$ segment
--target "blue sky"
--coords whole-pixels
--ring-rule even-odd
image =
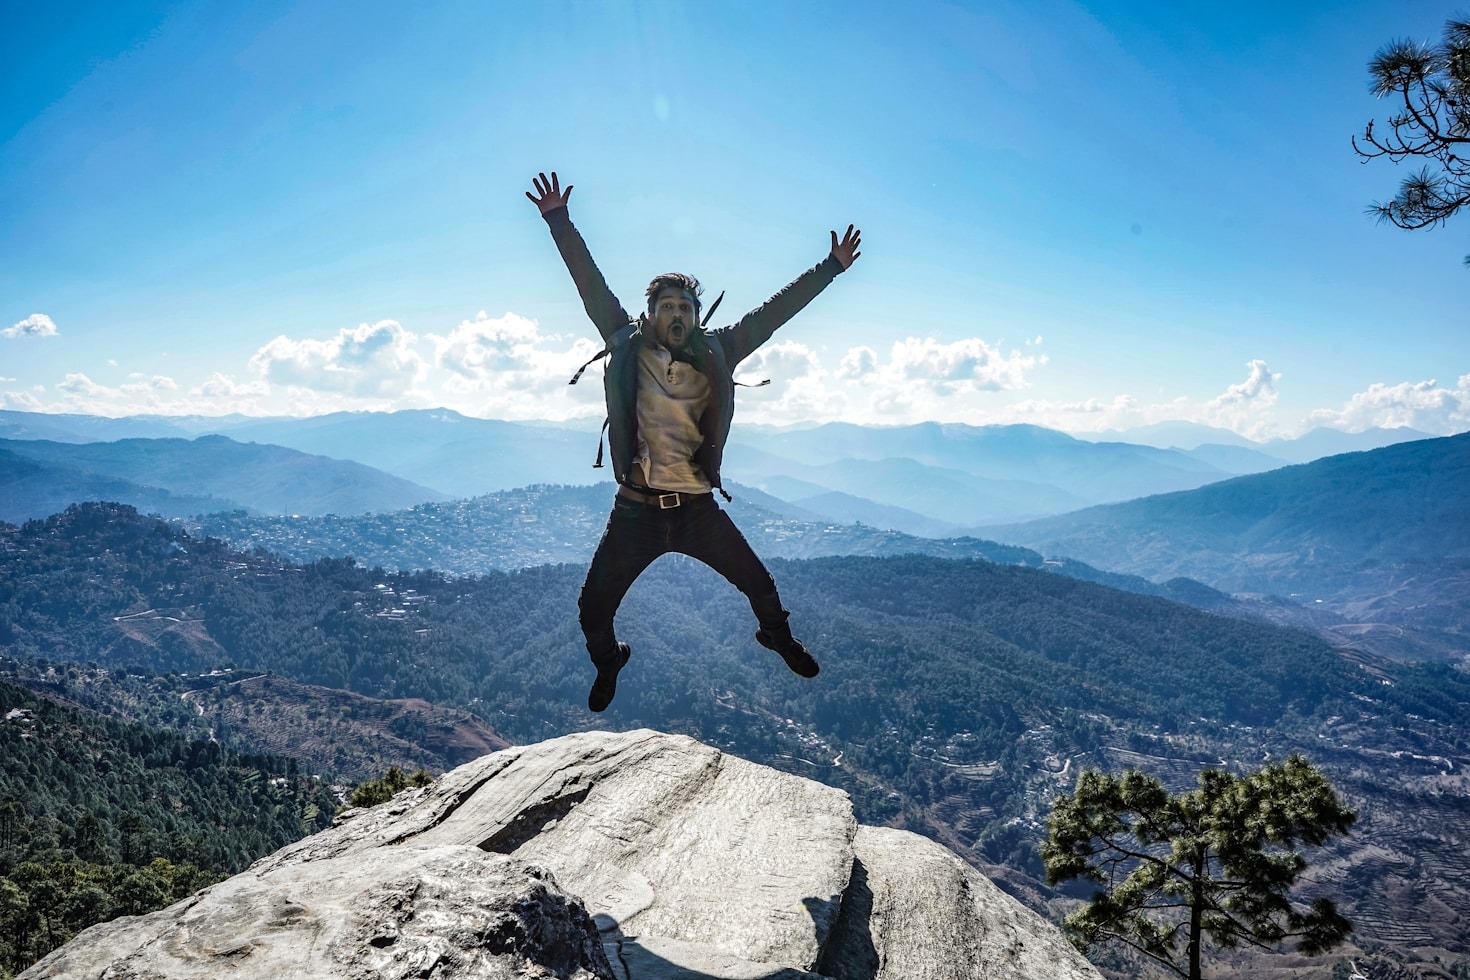
[[[484,418],[601,420],[600,384],[565,385],[596,339],[527,191],[533,173],[555,169],[574,186],[571,212],[614,290],[633,308],[650,276],[673,269],[697,274],[733,320],[827,254],[829,228],[861,227],[863,257],[747,363],[744,377],[773,382],[740,394],[745,422],[1031,422],[1083,434],[1183,418],[1262,439],[1327,426],[1409,425],[1438,435],[1470,430],[1470,214],[1428,232],[1376,225],[1364,208],[1394,194],[1401,173],[1386,161],[1359,162],[1348,139],[1389,108],[1368,94],[1366,62],[1393,37],[1436,40],[1455,7],[1407,1],[1341,3],[1065,2],[939,3],[24,3],[0,0],[0,45],[9,69],[0,106],[0,408],[106,414],[291,414],[445,406]]]

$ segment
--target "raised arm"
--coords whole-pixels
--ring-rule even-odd
[[[561,188],[557,173],[553,171],[549,177],[543,172],[533,178],[534,193],[526,192],[527,198],[537,206],[572,277],[589,317],[597,327],[601,336],[606,339],[629,322],[631,318],[610,289],[596,265],[584,240],[570,220],[568,205],[572,185]]]
[[[714,332],[720,339],[732,364],[737,364],[767,340],[781,326],[802,309],[841,273],[850,267],[860,255],[861,233],[851,223],[840,241],[835,230],[831,231],[831,250],[825,259],[804,273],[760,306],[748,313],[737,323]]]

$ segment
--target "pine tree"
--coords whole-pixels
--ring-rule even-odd
[[[1398,195],[1392,201],[1372,205],[1368,212],[1403,229],[1417,229],[1438,226],[1470,202],[1470,20],[1448,20],[1440,45],[1425,44],[1406,39],[1392,42],[1379,51],[1368,65],[1373,95],[1390,98],[1394,105],[1387,132],[1375,133],[1373,120],[1368,123],[1362,137],[1353,139],[1353,147],[1364,160],[1385,157],[1397,163],[1416,158],[1432,160],[1438,167],[1427,166],[1403,179]]]
[[[1290,938],[1308,956],[1323,952],[1343,941],[1353,929],[1328,898],[1317,898],[1305,909],[1287,897],[1308,863],[1295,848],[1320,845],[1349,829],[1357,815],[1342,802],[1325,776],[1304,758],[1295,755],[1240,778],[1215,768],[1202,771],[1195,790],[1172,796],[1157,778],[1134,769],[1119,778],[1091,769],[1080,774],[1074,793],[1057,797],[1049,821],[1049,836],[1041,851],[1050,884],[1081,877],[1102,886],[1089,903],[1068,916],[1063,927],[1080,950],[1109,940],[1124,943],[1190,980],[1200,980],[1203,940],[1225,949],[1246,945],[1273,950]]]

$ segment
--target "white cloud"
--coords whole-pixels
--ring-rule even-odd
[[[312,415],[345,410],[388,410],[440,406],[480,417],[565,420],[603,413],[602,386],[595,367],[576,388],[566,385],[573,372],[601,348],[591,329],[571,340],[542,332],[535,321],[510,313],[494,319],[482,312],[442,336],[433,333],[415,334],[391,319],[344,329],[324,338],[278,336],[258,349],[241,372],[213,371],[207,378],[179,383],[172,378],[134,373],[116,387],[98,383],[83,373],[70,374],[58,384],[26,393],[0,392],[0,406],[30,411],[78,412],[114,416],[137,413],[184,414]]]
[[[0,330],[0,338],[13,339],[25,336],[46,337],[59,335],[54,321],[48,315],[41,313],[35,313],[16,323],[11,327]]]
[[[179,390],[177,383],[170,377],[158,375],[147,377],[137,371],[128,376],[134,380],[127,384],[120,386],[120,390],[134,392],[170,392]]]
[[[737,367],[737,379],[747,384],[754,384],[769,377],[779,377],[786,381],[822,376],[824,372],[816,355],[808,346],[795,342],[778,342],[766,344],[752,354]]]
[[[1001,411],[995,421],[1030,421],[1072,432],[1094,432],[1178,420],[1195,422],[1227,429],[1260,442],[1276,437],[1294,437],[1314,427],[1328,427],[1356,433],[1375,427],[1409,427],[1435,435],[1448,435],[1470,430],[1470,373],[1459,377],[1454,388],[1441,387],[1433,380],[1370,385],[1367,390],[1353,395],[1341,409],[1318,409],[1294,424],[1280,422],[1275,412],[1282,375],[1272,371],[1262,359],[1248,361],[1246,378],[1204,402],[1182,397],[1158,402],[1140,402],[1126,395],[1107,401],[1091,400],[1069,403],[1049,401],[1016,402]]]
[[[846,380],[858,380],[871,376],[877,371],[878,363],[878,354],[871,348],[863,346],[850,349],[844,356],[836,373],[838,378]]]
[[[495,318],[481,310],[474,320],[463,321],[446,336],[429,334],[427,338],[433,348],[432,364],[443,373],[435,389],[439,402],[471,415],[512,419],[563,419],[593,415],[602,411],[602,385],[594,365],[573,388],[567,382],[579,368],[602,349],[602,345],[583,333],[570,340],[561,335],[543,334],[537,321],[510,312]]]
[[[220,372],[215,372],[206,381],[190,390],[191,395],[224,402],[228,401],[253,400],[266,394],[270,387],[263,381],[240,383]]]
[[[830,371],[816,352],[798,343],[767,344],[741,366],[741,380],[771,377],[773,387],[754,393],[741,392],[742,416],[773,424],[810,420],[831,420],[903,422],[937,418],[949,421],[979,417],[996,410],[992,394],[1026,388],[1030,373],[1048,363],[1045,354],[1007,353],[977,337],[944,344],[929,338],[908,337],[893,344],[886,359],[874,349],[864,346],[847,349]]]
[[[9,391],[0,393],[0,408],[16,411],[33,412],[42,412],[47,410],[48,406],[36,393],[25,391]]]
[[[1266,439],[1275,434],[1275,421],[1268,410],[1279,400],[1276,384],[1281,379],[1281,374],[1272,372],[1263,360],[1255,359],[1247,363],[1248,376],[1244,381],[1231,385],[1222,393],[1206,402],[1196,410],[1172,402],[1170,407],[1185,413],[1161,417],[1158,422],[1168,418],[1183,418],[1230,430],[1254,439]]]
[[[53,387],[49,398],[44,386],[37,386],[30,392],[21,393],[9,392],[0,397],[0,404],[17,410],[92,414],[112,417],[142,413],[176,414],[180,411],[174,397],[180,386],[171,377],[159,375],[149,376],[133,375],[131,380],[121,385],[111,386],[96,382],[83,372],[70,372]]]
[[[788,341],[768,343],[743,362],[736,376],[747,385],[769,378],[771,386],[738,389],[738,421],[774,424],[835,420],[880,424],[936,420],[980,425],[1024,422],[1080,433],[1114,430],[1176,419],[1226,428],[1258,440],[1295,435],[1314,425],[1357,431],[1373,426],[1405,425],[1438,435],[1470,430],[1470,373],[1448,388],[1433,381],[1374,384],[1335,410],[1322,409],[1281,423],[1282,376],[1259,359],[1249,361],[1239,379],[1211,395],[1145,397],[1088,390],[1077,397],[1036,395],[1031,390],[1049,363],[1040,335],[1032,335],[1015,347],[974,337],[948,342],[909,335],[884,350],[864,346],[827,351]],[[0,408],[115,416],[140,413],[181,414],[313,415],[346,410],[388,410],[441,406],[477,417],[558,421],[601,417],[604,411],[600,361],[573,388],[566,385],[573,372],[602,348],[590,328],[563,335],[547,331],[535,320],[509,312],[494,318],[482,311],[442,333],[411,331],[392,319],[338,330],[322,338],[278,337],[258,349],[248,363],[190,380],[137,372],[113,386],[75,371],[56,384],[0,392]],[[39,314],[4,333],[50,335]]]
[[[418,338],[395,321],[385,320],[342,329],[329,340],[304,339],[298,341],[281,335],[258,350],[248,363],[267,382],[312,391],[387,401],[409,394],[425,374],[426,363],[415,347]]]
[[[463,321],[446,336],[427,335],[434,348],[433,363],[471,382],[493,382],[499,387],[510,381],[543,391],[565,384],[579,365],[601,350],[601,345],[586,336],[577,336],[570,343],[560,335],[542,335],[537,321],[509,312],[494,319],[481,310],[474,320]]]
[[[1224,411],[1274,404],[1278,398],[1274,383],[1282,376],[1270,370],[1264,361],[1257,359],[1247,363],[1249,374],[1245,381],[1228,387],[1224,393],[1207,403],[1208,407]]]
[[[1016,351],[1006,354],[979,338],[969,338],[944,345],[930,338],[910,337],[894,344],[890,357],[891,370],[896,379],[928,385],[935,392],[942,395],[951,395],[962,392],[1014,390],[1026,387],[1026,373],[1047,362],[1045,355],[1033,356]]]
[[[1365,391],[1354,394],[1340,410],[1321,409],[1311,413],[1307,419],[1312,425],[1356,432],[1375,427],[1391,428],[1406,427],[1437,435],[1446,435],[1465,431],[1470,425],[1470,374],[1459,376],[1455,389],[1440,387],[1434,379],[1394,384],[1374,383]]]
[[[58,391],[75,398],[93,398],[105,395],[111,390],[102,385],[95,383],[87,375],[77,372],[66,374],[63,381],[56,386]]]
[[[1148,407],[1140,406],[1132,396],[1124,394],[1107,399],[1094,398],[1066,401],[1028,399],[1012,403],[1000,410],[991,421],[1003,423],[1027,423],[1074,432],[1092,432],[1131,427],[1151,421]]]
[[[448,336],[430,335],[435,351],[435,363],[468,379],[483,379],[500,372],[524,371],[536,365],[542,340],[537,322],[510,312],[499,318],[490,318],[485,311],[480,311],[475,319],[462,321]]]
[[[736,372],[736,381],[752,387],[737,389],[740,417],[773,424],[780,424],[811,419],[829,420],[843,417],[850,402],[847,394],[839,387],[834,387],[831,376],[823,366],[817,352],[798,342],[779,342],[766,344],[741,363]]]
[[[1077,433],[1092,433],[1126,429],[1167,421],[1188,421],[1232,430],[1260,442],[1281,434],[1271,410],[1278,400],[1277,383],[1282,375],[1272,371],[1264,361],[1257,359],[1246,363],[1247,375],[1243,381],[1228,386],[1219,395],[1203,400],[1181,397],[1160,401],[1143,401],[1129,394],[1064,401],[1040,399],[1012,402],[993,413],[987,421],[1009,423],[1025,422]]]

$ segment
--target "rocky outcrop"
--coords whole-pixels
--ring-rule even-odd
[[[686,737],[639,731],[578,734],[487,755],[376,808],[345,812],[333,828],[278,851],[242,873],[166,910],[93,927],[22,975],[26,978],[371,978],[603,978],[607,980],[955,978],[1100,978],[1056,930],[939,845],[908,832],[858,826],[844,792],[734,757]]]

